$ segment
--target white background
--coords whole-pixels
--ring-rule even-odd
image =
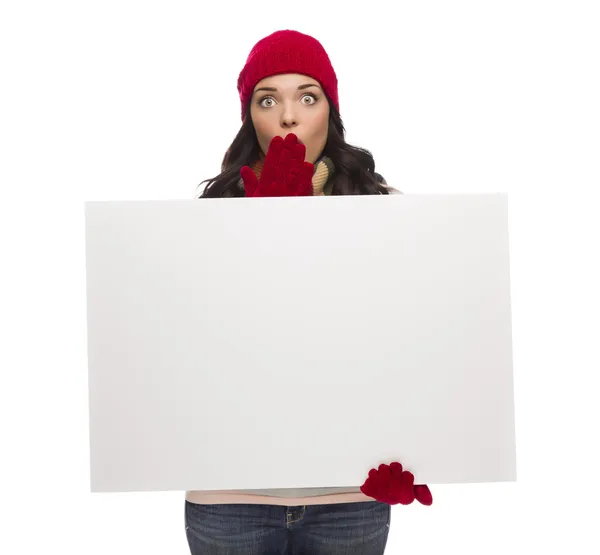
[[[405,193],[509,192],[518,474],[518,483],[435,486],[433,506],[394,506],[387,553],[487,553],[531,552],[598,553],[600,540],[592,528],[598,521],[598,420],[599,251],[598,194],[600,183],[600,22],[595,1],[416,2],[384,8],[382,2],[349,4],[314,2],[209,3],[212,14],[195,2],[3,2],[0,11],[0,228],[1,254],[0,323],[1,553],[59,552],[63,554],[188,553],[183,524],[183,493],[89,494],[84,235],[84,200],[192,198],[199,182],[218,173],[223,154],[241,124],[236,78],[253,43],[277,29],[293,28],[317,37],[326,48],[338,73],[341,110],[350,143],[368,148],[375,156],[377,170]]]

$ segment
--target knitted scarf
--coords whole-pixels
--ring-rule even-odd
[[[325,191],[325,187],[329,179],[334,174],[334,165],[330,158],[326,156],[321,156],[315,163],[312,181],[313,187],[313,192],[314,196],[323,196],[327,194]],[[259,159],[250,167],[256,175],[259,178],[264,164],[265,157],[261,152]]]

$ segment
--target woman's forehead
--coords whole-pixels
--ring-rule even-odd
[[[310,83],[316,85],[320,84],[315,79],[305,75],[294,73],[289,73],[287,74],[280,74],[264,78],[256,84],[254,90],[261,87],[287,88],[286,87],[292,88]]]

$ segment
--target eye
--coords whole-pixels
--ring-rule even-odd
[[[271,96],[264,96],[258,101],[258,105],[263,108],[269,108],[273,106],[276,100]],[[317,96],[311,93],[303,95],[302,100],[304,104],[309,106],[315,104],[319,98]],[[307,98],[311,99],[311,102],[306,102],[305,99]],[[265,103],[269,102],[269,104]]]
[[[274,102],[274,100],[273,98],[269,96],[264,96],[266,97],[261,98],[258,103],[261,107],[266,108],[270,107],[272,105],[265,106],[264,103],[265,101],[269,100],[273,102]]]
[[[316,103],[317,99],[317,97],[313,94],[309,94],[311,93],[304,95],[302,99],[304,101],[305,98],[311,98],[312,100],[312,102],[308,103],[304,102],[305,104],[310,105]]]

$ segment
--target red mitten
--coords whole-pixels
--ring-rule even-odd
[[[394,462],[389,465],[381,464],[378,470],[373,469],[369,472],[369,476],[361,488],[362,493],[379,501],[391,505],[400,504],[407,505],[411,503],[416,499],[423,505],[432,505],[432,495],[427,485],[414,485],[414,475],[408,471],[403,471],[402,465],[398,462]]]
[[[312,178],[314,170],[314,165],[305,161],[306,146],[298,142],[296,134],[290,133],[284,139],[278,135],[272,139],[267,153],[265,157],[264,164],[259,179],[249,166],[242,167],[240,171],[244,184],[246,197],[255,197],[300,196],[313,196]]]

